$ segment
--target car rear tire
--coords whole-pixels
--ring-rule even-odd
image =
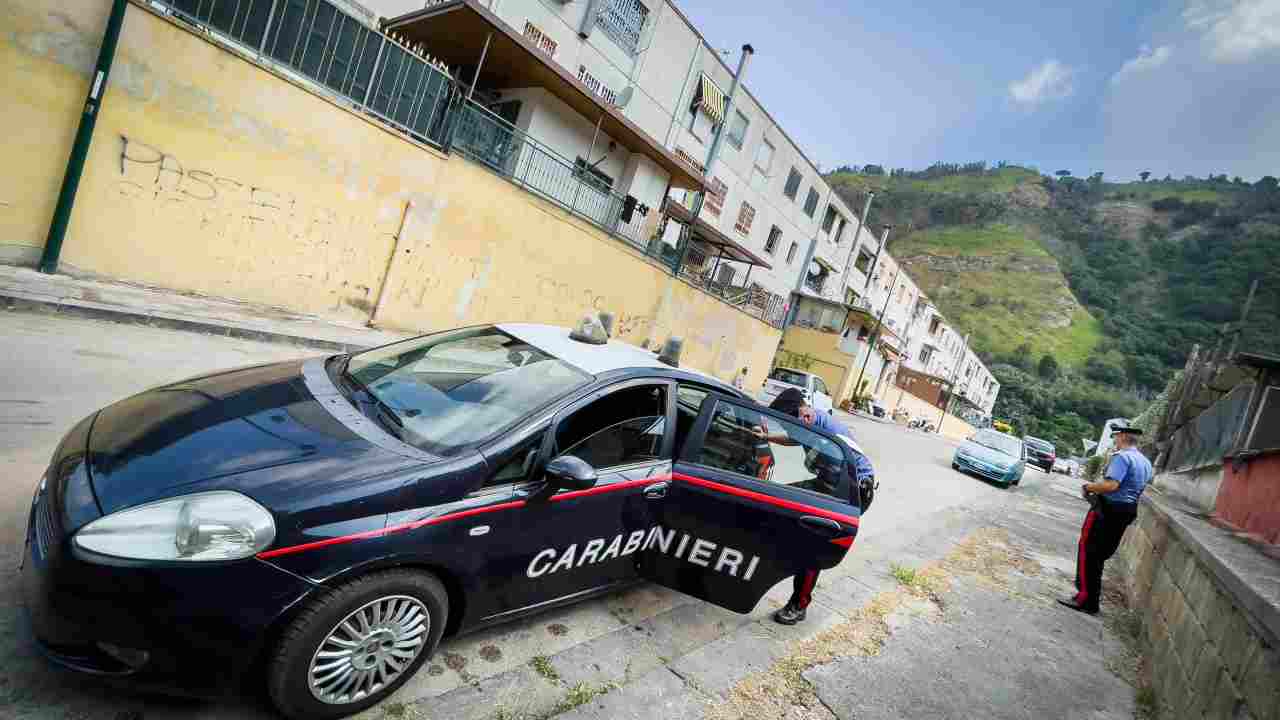
[[[960,469],[957,463],[953,462],[951,465],[952,469],[956,471],[959,471]]]
[[[268,667],[267,689],[277,709],[286,717],[329,720],[357,713],[376,704],[403,685],[433,653],[445,628],[449,610],[447,593],[440,581],[427,572],[399,569],[369,574],[340,586],[309,603],[283,632]]]

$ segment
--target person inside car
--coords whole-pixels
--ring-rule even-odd
[[[800,389],[789,388],[778,395],[769,407],[775,411],[795,417],[805,424],[822,430],[834,435],[852,439],[852,433],[847,427],[826,413],[820,413],[806,402]],[[786,604],[773,614],[773,620],[784,625],[793,625],[805,619],[819,572],[817,568],[802,571],[793,577],[793,593]],[[854,482],[851,486],[851,493],[856,496],[850,499],[855,504],[863,505],[859,488],[874,487],[874,470],[869,460],[860,452],[855,451]],[[770,434],[762,428],[757,428],[757,434],[766,444],[793,445],[798,444],[784,433]],[[831,483],[821,477],[822,469],[813,467],[807,459],[806,463],[818,476],[814,481]]]

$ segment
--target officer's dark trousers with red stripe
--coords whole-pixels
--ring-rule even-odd
[[[816,584],[819,572],[816,568],[795,575],[793,581],[793,592],[788,604],[795,608],[806,609],[812,600],[812,592]]]
[[[1126,529],[1136,516],[1136,505],[1110,504],[1102,501],[1087,514],[1083,524],[1078,544],[1077,567],[1075,583],[1078,592],[1075,598],[1076,603],[1086,609],[1095,612],[1099,610],[1102,593],[1103,564],[1115,553]]]

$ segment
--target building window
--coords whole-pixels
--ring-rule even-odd
[[[804,209],[805,214],[811,218],[814,216],[819,199],[819,195],[816,189],[810,187],[810,189],[805,202]]]
[[[749,235],[752,223],[754,219],[755,210],[748,202],[743,202],[739,214],[737,222],[735,225],[735,230],[744,235]]]
[[[835,235],[834,242],[838,245],[841,241],[848,222],[842,217],[840,217],[838,228]]]
[[[734,117],[730,123],[727,135],[728,141],[737,149],[742,149],[749,124],[749,120],[746,115],[739,111],[735,111]]]
[[[802,178],[798,170],[793,167],[790,172],[784,188],[784,195],[790,199],[795,200],[797,195]]]
[[[774,147],[765,139],[758,148],[753,166],[751,182],[752,186],[758,189],[763,189],[767,183],[771,164],[774,153]]]
[[[772,255],[776,253],[778,243],[781,239],[782,233],[781,229],[776,226],[772,226],[767,240],[764,247],[764,251]]]
[[[584,65],[580,65],[578,73],[578,79],[595,95],[609,105],[617,105],[617,93],[591,74]]]
[[[704,201],[703,207],[714,216],[719,217],[722,211],[727,195],[727,186],[719,177],[713,177],[708,185],[708,189]]]
[[[865,275],[869,272],[871,264],[873,260],[873,254],[864,248],[859,248],[857,258],[855,262],[855,268],[857,269]]]
[[[611,190],[614,182],[613,178],[595,167],[588,166],[587,160],[578,156],[575,160],[575,176],[584,181],[588,184],[606,192]]]
[[[605,0],[604,6],[597,16],[597,22],[606,35],[615,41],[623,50],[633,55],[637,53],[640,38],[650,10],[640,0]]]
[[[788,251],[786,258],[788,264],[792,263],[796,255],[798,249],[798,245],[796,242],[792,242]]]
[[[822,226],[823,231],[829,234],[834,226],[837,218],[840,215],[830,203],[826,210]]]
[[[524,36],[528,39],[540,50],[550,56],[554,57],[558,48],[558,44],[550,37],[530,21],[526,21],[524,28]]]
[[[921,349],[919,357],[920,362],[926,365],[929,363],[931,352],[931,348],[925,347]]]
[[[931,320],[928,333],[932,335],[937,335],[941,327],[941,321],[940,317],[934,316]]]

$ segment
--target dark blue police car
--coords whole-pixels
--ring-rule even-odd
[[[771,586],[802,568],[836,566],[852,544],[861,512],[853,473],[854,445],[762,408],[719,380],[673,367],[673,358],[609,339],[600,324],[587,318],[576,330],[529,324],[482,326],[438,333],[355,354],[235,369],[159,387],[111,405],[78,423],[61,442],[33,500],[21,575],[35,637],[48,657],[60,665],[147,688],[209,697],[263,679],[275,705],[289,717],[334,718],[362,710],[396,690],[431,656],[442,636],[496,623],[648,580],[745,614]],[[791,443],[762,442],[761,429]]]

